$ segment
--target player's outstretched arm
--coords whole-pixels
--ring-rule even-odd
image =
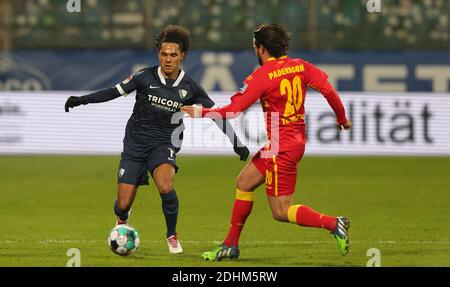
[[[218,108],[204,108],[200,106],[185,106],[181,107],[181,111],[187,114],[191,117],[196,118],[200,118],[205,117],[213,119],[230,119],[235,118],[257,101],[263,94],[263,85],[258,85],[254,79],[250,85],[246,82],[246,88],[239,91],[231,97],[231,103],[225,106]]]
[[[65,104],[65,112],[69,112],[69,108],[73,108],[80,105],[84,105],[92,103],[99,103],[108,101],[112,100],[121,96],[120,92],[114,87],[115,88],[111,88],[100,90],[90,94],[82,96],[70,96],[67,100]]]
[[[246,161],[250,153],[250,152],[247,147],[243,144],[237,136],[231,124],[228,120],[218,119],[212,119],[215,123],[222,131],[228,138],[233,146],[233,149],[236,154],[239,155],[241,161]]]
[[[219,116],[218,117],[212,118],[216,125],[226,134],[230,141],[233,145],[233,148],[236,154],[240,155],[240,160],[246,161],[250,153],[247,147],[243,144],[241,142],[235,133],[235,132],[228,120],[225,120]],[[198,105],[191,106],[182,106],[181,111],[187,114],[193,118],[202,118],[202,107]]]
[[[309,62],[305,61],[304,65],[305,65],[307,73],[306,74],[306,84],[322,94],[325,98],[330,106],[333,110],[336,116],[337,126],[338,130],[347,130],[351,128],[352,122],[346,118],[345,109],[340,98],[338,94],[328,80],[328,75],[317,67]]]
[[[339,96],[337,93],[327,80],[320,88],[314,88],[318,91],[325,97],[328,103],[335,113],[336,114],[337,128],[340,130],[349,130],[352,125],[352,121],[346,118],[345,109]]]
[[[243,144],[241,142],[237,136],[230,122],[218,114],[217,113],[218,117],[210,117],[223,133],[226,135],[233,146],[234,151],[239,157],[241,161],[246,161],[250,153],[247,147]],[[214,101],[212,101],[204,90],[201,86],[197,86],[198,88],[194,102],[195,104],[191,106],[182,106],[181,111],[187,114],[193,118],[203,117],[202,113],[203,107],[207,107],[207,110],[215,110],[218,108],[213,108],[215,105]]]
[[[345,122],[346,124],[347,119],[345,113],[345,109],[339,96],[335,90],[327,80],[318,90],[325,98],[330,106],[333,110],[336,115],[337,124],[340,125],[344,125]]]

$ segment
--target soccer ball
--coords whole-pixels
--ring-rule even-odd
[[[139,247],[140,241],[139,235],[137,231],[133,227],[126,225],[118,225],[113,228],[109,234],[108,239],[108,243],[111,250],[118,255],[125,256],[129,255],[135,251]]]

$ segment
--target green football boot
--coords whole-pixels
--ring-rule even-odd
[[[229,258],[230,260],[239,258],[240,251],[238,247],[234,247],[225,245],[226,244],[222,244],[217,247],[211,251],[202,253],[202,258],[206,260],[216,261],[220,261],[224,258]]]
[[[337,221],[335,230],[331,233],[335,239],[337,241],[339,250],[341,255],[344,256],[348,254],[350,246],[350,243],[348,235],[348,229],[350,228],[350,224],[351,222],[348,218],[344,217],[336,217]]]

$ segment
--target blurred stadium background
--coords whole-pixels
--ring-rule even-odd
[[[318,251],[314,242],[323,240],[323,234],[303,232],[301,239],[297,238],[297,229],[270,223],[264,226],[274,233],[266,233],[255,223],[271,221],[267,206],[257,209],[248,229],[264,233],[266,239],[245,233],[243,244],[257,253],[241,264],[246,266],[271,265],[351,265],[364,266],[368,258],[365,253],[369,247],[380,248],[385,265],[449,265],[450,229],[448,222],[450,155],[450,56],[449,35],[450,0],[380,0],[382,11],[367,11],[367,0],[163,0],[79,0],[81,11],[69,13],[66,0],[0,0],[0,196],[0,217],[14,216],[15,222],[6,221],[14,231],[0,240],[0,266],[63,266],[66,260],[64,248],[81,246],[87,253],[86,265],[119,265],[123,263],[106,250],[103,238],[112,222],[111,203],[115,195],[115,172],[122,146],[123,129],[132,110],[133,98],[122,98],[106,104],[84,106],[64,114],[63,105],[68,96],[112,86],[140,68],[158,64],[153,42],[159,30],[168,24],[182,24],[190,30],[192,48],[184,65],[186,72],[206,89],[219,105],[226,104],[243,79],[258,66],[251,45],[253,31],[260,24],[270,22],[283,23],[292,33],[290,56],[303,58],[324,68],[340,94],[354,123],[354,130],[340,135],[334,129],[334,117],[323,98],[310,92],[307,99],[308,146],[299,181],[298,201],[310,203],[330,213],[347,211],[361,225],[354,227],[356,255],[344,262],[329,255],[328,245]],[[193,211],[182,211],[186,224],[181,226],[191,259],[170,260],[161,250],[156,257],[148,258],[164,243],[157,232],[163,225],[158,199],[145,194],[135,210],[157,220],[153,224],[137,214],[135,223],[147,238],[135,260],[127,260],[128,265],[199,265],[198,254],[211,246],[212,240],[220,240],[228,224],[233,192],[233,181],[241,167],[238,161],[212,155],[233,154],[226,140],[209,122],[188,120],[184,144],[179,161],[182,168],[176,182],[182,199]],[[235,121],[235,127],[254,152],[264,141],[263,123],[254,106],[255,117]],[[294,243],[293,250],[281,245],[280,255],[258,249],[266,242],[276,245],[279,238],[272,236],[281,229]],[[33,214],[35,223],[49,221],[56,226],[37,231],[26,215]],[[221,200],[202,205],[199,199],[211,198],[211,191]],[[332,186],[345,192],[346,199],[339,198],[328,188]],[[212,227],[205,221],[205,214],[212,214],[218,225]],[[341,163],[346,175],[338,176],[335,170]],[[299,252],[306,260],[292,258],[294,252]],[[198,175],[210,172],[209,182]],[[211,166],[222,166],[227,171],[215,171]],[[84,202],[85,197],[92,197],[92,204]],[[49,210],[46,215],[38,211],[44,207]],[[205,189],[220,184],[216,191]],[[192,157],[193,154],[208,154],[203,157]],[[85,221],[97,223],[84,227]],[[421,215],[411,215],[418,209]],[[59,223],[54,217],[65,219]]]
[[[155,36],[161,28],[168,24],[176,23],[190,27],[194,49],[249,49],[249,36],[259,24],[269,21],[283,23],[293,32],[293,48],[305,50],[335,50],[339,49],[362,50],[448,50],[449,30],[448,15],[450,7],[448,1],[440,0],[388,0],[382,1],[383,13],[368,13],[365,9],[367,0],[313,0],[309,1],[287,0],[197,0],[193,1],[171,0],[164,1],[150,0],[82,0],[82,13],[68,14],[66,10],[66,1],[54,0],[2,0],[2,33],[1,37],[3,49],[113,49],[117,48],[146,49],[152,48]]]

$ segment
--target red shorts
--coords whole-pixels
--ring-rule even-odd
[[[294,193],[296,184],[297,174],[297,167],[304,153],[305,148],[304,144],[297,149],[281,152],[269,158],[261,158],[261,152],[264,148],[257,152],[252,159],[252,162],[256,167],[265,177],[266,193],[271,196],[277,196],[290,195]]]

